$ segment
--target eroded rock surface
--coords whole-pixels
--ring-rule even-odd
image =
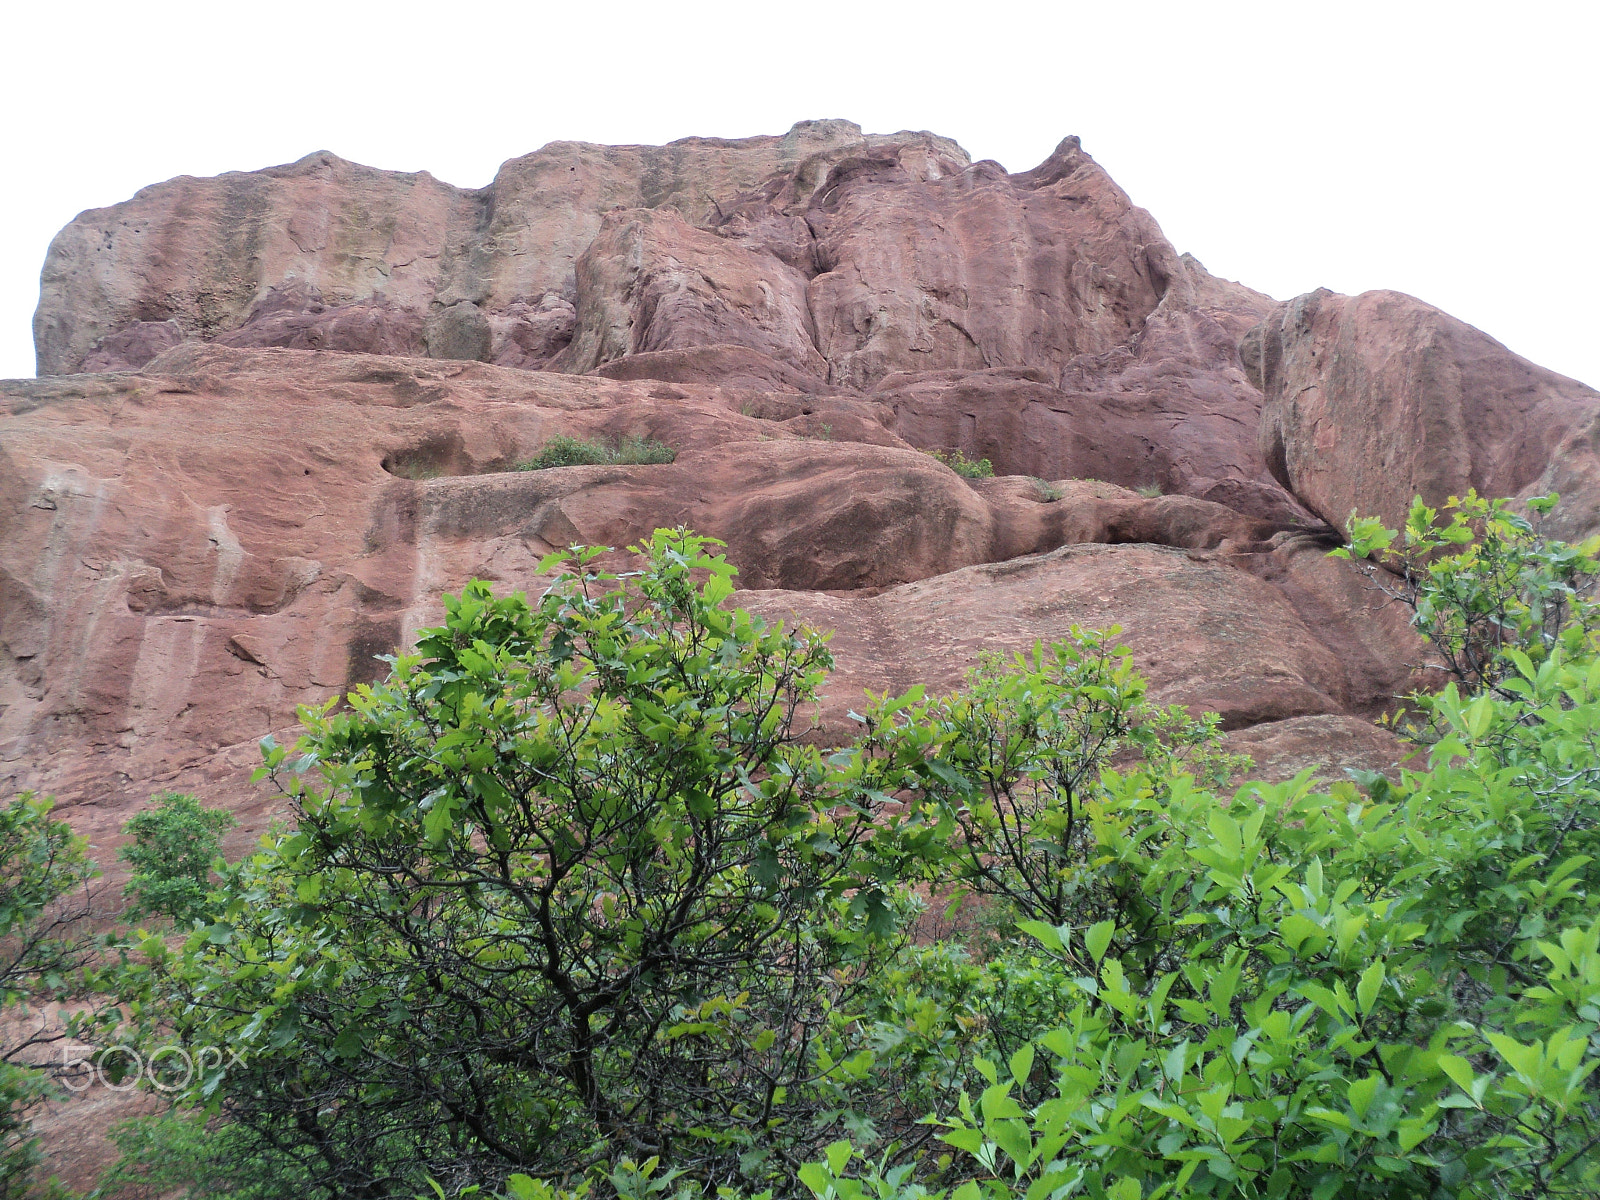
[[[175,322],[187,338],[211,339],[247,324],[253,307],[272,291],[302,285],[333,307],[377,298],[424,319],[466,303],[499,329],[489,345],[496,358],[525,337],[517,327],[555,299],[574,300],[576,264],[613,209],[677,209],[691,224],[706,225],[724,215],[718,207],[782,174],[793,202],[804,204],[836,158],[878,146],[923,147],[950,160],[966,160],[955,144],[926,134],[866,136],[850,121],[802,121],[784,135],[743,139],[687,138],[667,146],[601,146],[561,141],[505,163],[487,188],[468,191],[419,174],[365,168],[324,151],[283,166],[210,178],[183,177],[146,188],[128,202],[81,214],[53,240],[43,271],[35,334],[40,374],[82,371],[104,338],[116,338],[137,323]],[[122,365],[137,367],[150,360],[125,354]],[[349,347],[360,352],[385,352],[379,344]]]
[[[1336,630],[1252,564],[1286,555],[1284,525],[1190,496],[1144,496],[1108,483],[1011,477],[968,481],[893,434],[893,415],[872,399],[533,373],[474,363],[189,344],[170,351],[137,374],[86,375],[7,384],[0,540],[0,766],[8,787],[45,786],[77,806],[86,830],[108,837],[150,791],[184,785],[234,804],[257,826],[276,803],[244,781],[257,738],[293,724],[293,711],[382,672],[378,660],[440,614],[438,596],[476,576],[536,591],[540,557],[571,542],[627,546],[659,526],[685,524],[724,540],[754,603],[838,629],[842,671],[829,693],[843,712],[865,689],[918,678],[954,686],[980,646],[1025,645],[1069,629],[1122,623],[1165,698],[1224,711],[1230,725],[1383,706],[1370,680],[1353,681],[1350,652],[1375,626],[1363,616]],[[672,464],[516,471],[553,434],[660,439],[678,449]],[[1293,552],[1337,574],[1316,545]],[[1390,692],[1405,682],[1401,667],[1382,680]]]
[[[1381,769],[1394,744],[1367,723],[1416,682],[1423,651],[1400,614],[1328,551],[1351,507],[1395,518],[1413,493],[1574,491],[1563,529],[1600,524],[1600,396],[1515,357],[1484,335],[1407,296],[1316,294],[1282,305],[1183,256],[1071,137],[1035,170],[1012,174],[931,133],[869,135],[845,121],[815,121],[774,137],[615,148],[560,142],[506,163],[485,190],[361,167],[324,152],[263,172],[171,181],[73,221],[50,248],[35,328],[43,379],[0,384],[0,780],[57,791],[89,833],[107,839],[152,790],[186,787],[239,808],[246,840],[278,803],[245,781],[260,735],[292,728],[294,711],[382,672],[379,660],[440,615],[439,595],[477,577],[536,592],[540,557],[571,542],[628,546],[658,526],[683,524],[726,541],[746,601],[761,612],[834,629],[840,668],[818,713],[827,736],[841,736],[864,689],[957,685],[978,654],[1118,624],[1159,699],[1221,713],[1239,747],[1258,747],[1267,771]],[[666,441],[678,454],[670,464],[517,470],[553,436]],[[964,479],[924,451],[990,460],[996,478]]]
[[[154,791],[189,790],[240,815],[230,849],[247,847],[283,802],[248,779],[262,735],[293,736],[296,707],[340,696],[442,615],[440,595],[476,578],[537,594],[541,557],[572,542],[627,547],[660,526],[686,525],[727,542],[745,604],[769,618],[831,628],[838,666],[815,711],[817,739],[848,739],[866,691],[957,687],[983,652],[1009,653],[1083,629],[1118,628],[1158,701],[1216,712],[1263,779],[1394,770],[1406,747],[1373,720],[1430,677],[1406,617],[1329,550],[1351,509],[1399,521],[1414,494],[1563,492],[1548,528],[1567,537],[1600,529],[1600,393],[1520,359],[1479,331],[1399,293],[1312,294],[1284,303],[1207,273],[1069,137],[1035,170],[1012,174],[929,132],[878,135],[835,120],[801,122],[782,136],[610,148],[562,141],[511,161],[480,191],[313,154],[289,166],[153,185],[122,204],[81,214],[51,244],[34,327],[41,379],[0,383],[0,796],[30,787],[52,792],[113,873],[120,826]],[[665,441],[672,463],[520,470],[554,436]],[[89,1187],[97,1152],[56,1157],[70,1185]],[[990,461],[994,478],[963,478],[926,451]],[[83,1109],[45,1118],[61,1146],[84,1127]]]
[[[1527,361],[1480,331],[1408,295],[1380,290],[1349,298],[1322,289],[1279,306],[1244,339],[1244,358],[1266,401],[1260,429],[1262,454],[1277,480],[1327,521],[1341,528],[1355,510],[1398,527],[1416,494],[1434,506],[1473,487],[1483,496],[1514,496],[1559,487],[1567,501],[1552,528],[1571,535],[1600,525],[1600,490],[1595,490],[1592,423],[1600,409],[1600,392]]]

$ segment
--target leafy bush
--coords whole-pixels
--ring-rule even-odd
[[[1592,653],[1592,637],[1600,625],[1600,606],[1594,598],[1600,579],[1600,536],[1577,545],[1541,538],[1532,522],[1514,511],[1507,500],[1486,500],[1470,490],[1465,498],[1451,496],[1440,510],[1414,500],[1403,532],[1385,529],[1378,519],[1351,516],[1351,546],[1333,553],[1356,561],[1377,586],[1412,610],[1414,623],[1436,650],[1437,662],[1458,683],[1475,691],[1494,687],[1523,674],[1513,650],[1540,664],[1559,648],[1569,656]],[[1535,520],[1556,506],[1558,495],[1530,499],[1527,505]],[[1511,697],[1521,692],[1515,687],[1501,693]]]
[[[1064,494],[1053,484],[1040,478],[1030,476],[1029,479],[1042,502],[1049,503],[1059,501]]]
[[[973,1060],[981,1081],[937,1120],[950,1155],[938,1162],[863,1158],[846,1142],[801,1175],[818,1197],[916,1196],[926,1184],[977,1196],[1543,1197],[1600,1195],[1600,901],[1600,660],[1581,605],[1560,590],[1569,616],[1551,624],[1528,599],[1588,551],[1542,540],[1514,522],[1434,546],[1415,593],[1429,626],[1453,636],[1490,611],[1496,655],[1467,660],[1488,691],[1416,697],[1435,722],[1427,769],[1313,790],[1309,776],[1220,797],[1164,763],[1104,772],[1082,814],[1089,827],[1076,847],[1060,843],[1051,809],[1012,800],[1060,786],[1028,759],[997,756],[994,723],[943,722],[948,736],[926,736],[914,715],[895,732],[922,747],[895,760],[908,817],[934,831],[921,845],[903,829],[896,840],[940,864],[986,830],[993,862],[1037,850],[1071,863],[1077,908],[1067,911],[1043,888],[1001,890],[1065,990],[1066,1018],[1001,1057]],[[1488,571],[1513,552],[1529,570]],[[1475,534],[1514,540],[1514,549],[1484,547]],[[1032,822],[1000,819],[1003,811],[1044,815]],[[967,879],[992,867],[968,862]]]
[[[220,836],[234,825],[233,815],[225,810],[204,807],[193,795],[169,792],[153,797],[155,807],[135,815],[122,828],[134,840],[119,851],[119,857],[134,868],[123,894],[132,900],[126,915],[132,920],[161,916],[182,927],[205,915],[211,867],[220,854]]]
[[[964,478],[973,479],[991,478],[995,474],[992,464],[987,458],[975,460],[968,460],[960,449],[949,451],[935,450],[926,452]]]
[[[1102,895],[1091,865],[1092,813],[1103,798],[1102,774],[1115,759],[1133,755],[1149,761],[1151,779],[1165,781],[1185,766],[1220,780],[1249,762],[1218,753],[1218,718],[1191,719],[1181,707],[1156,710],[1145,701],[1145,682],[1131,667],[1131,650],[1115,644],[1120,629],[1099,633],[1072,627],[1067,639],[1010,661],[987,654],[961,694],[925,701],[917,694],[883,704],[868,714],[857,763],[866,787],[877,793],[900,795],[904,807],[877,832],[878,852],[893,855],[894,873],[959,883],[977,895],[1003,900],[1018,916],[1057,923],[1078,920],[1085,912],[1103,914],[1110,898]]]
[[[295,1155],[263,1144],[245,1129],[212,1119],[203,1111],[139,1117],[113,1125],[108,1134],[121,1156],[99,1179],[92,1195],[126,1200],[181,1196],[186,1200],[277,1200],[304,1195],[311,1176]]]
[[[577,465],[620,465],[672,463],[675,459],[676,450],[658,441],[636,437],[624,437],[613,444],[600,439],[584,440],[557,434],[544,444],[534,458],[519,465],[518,470],[538,470]]]
[[[52,1054],[61,1043],[117,1021],[114,1007],[92,1000],[103,979],[96,962],[98,942],[85,925],[96,914],[91,882],[99,874],[86,855],[87,842],[52,815],[52,800],[25,792],[0,809],[0,1015],[5,1032],[0,1041],[0,1200],[23,1196],[30,1190],[39,1150],[30,1126],[30,1112],[56,1092],[51,1080],[69,1072]],[[87,998],[75,1011],[54,1019],[33,1007],[34,1002]]]
[[[832,661],[818,634],[767,626],[743,611],[724,611],[734,570],[699,538],[662,529],[648,548],[648,568],[626,579],[591,571],[596,549],[550,556],[569,570],[537,604],[475,583],[446,601],[446,625],[421,633],[417,655],[396,659],[390,680],[304,714],[306,733],[293,755],[268,744],[266,767],[293,795],[299,827],[228,872],[229,904],[178,953],[147,943],[160,966],[145,1007],[189,1045],[226,1045],[245,1059],[193,1081],[188,1100],[216,1097],[226,1118],[261,1144],[303,1153],[313,1186],[328,1195],[365,1194],[390,1179],[501,1182],[511,1170],[551,1172],[654,1150],[704,1183],[755,1180],[827,1139],[837,1082],[850,1068],[813,1053],[821,1028],[858,993],[894,931],[895,887],[861,879],[854,869],[872,822],[837,769],[801,740],[797,721]]]
[[[1138,486],[1135,490],[1142,498],[1157,498],[1164,494],[1163,486],[1158,482],[1153,482]]]
[[[1429,720],[1425,767],[1316,787],[1311,777],[1225,789],[1244,763],[1221,750],[1216,720],[1152,705],[1115,632],[1082,632],[1007,661],[988,656],[956,697],[883,696],[866,705],[855,745],[825,754],[801,741],[797,720],[831,664],[820,638],[724,609],[733,569],[687,533],[657,532],[645,571],[623,580],[594,572],[595,550],[573,551],[563,581],[535,605],[472,584],[385,682],[311,714],[295,754],[268,745],[268,766],[296,797],[299,827],[227,875],[228,908],[175,954],[156,941],[146,1006],[186,1040],[238,1046],[246,1059],[195,1082],[188,1100],[213,1100],[245,1153],[293,1153],[308,1173],[292,1195],[499,1187],[522,1199],[811,1192],[821,1200],[968,1200],[1595,1196],[1600,1190],[1600,670],[1588,599],[1595,549],[1550,542],[1504,508],[1467,499],[1450,522],[1420,517],[1395,589],[1459,670],[1440,694],[1412,698]],[[953,891],[984,910],[983,938],[907,945],[895,929]],[[1359,522],[1353,552],[1381,553],[1401,535]]]

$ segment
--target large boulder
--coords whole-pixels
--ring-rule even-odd
[[[1238,568],[1231,556],[1142,543],[1113,545],[1089,543],[992,564],[977,565],[868,596],[772,591],[747,593],[740,601],[771,618],[837,631],[830,646],[839,664],[824,693],[821,715],[829,737],[849,736],[848,709],[861,707],[865,691],[903,690],[917,683],[952,691],[984,652],[1011,654],[1066,635],[1073,626],[1096,630],[1119,628],[1156,700],[1220,713],[1227,729],[1320,714],[1377,715],[1384,702],[1367,691],[1362,676],[1375,656],[1363,652],[1358,666],[1345,651],[1362,617],[1321,629],[1273,584]],[[1377,612],[1380,635],[1404,639],[1404,624],[1395,613]],[[1403,659],[1388,660],[1389,696],[1411,679]]]
[[[1521,358],[1487,335],[1428,304],[1398,292],[1374,291],[1351,297],[1320,290],[1280,305],[1243,339],[1242,356],[1264,397],[1260,429],[1261,452],[1276,479],[1325,520],[1342,528],[1353,512],[1381,517],[1392,527],[1402,522],[1414,495],[1433,505],[1473,488],[1488,496],[1514,496],[1584,475],[1594,456],[1583,435],[1600,413],[1600,392]],[[1593,525],[1600,494],[1586,477],[1569,511],[1581,514],[1560,528],[1569,533]]]

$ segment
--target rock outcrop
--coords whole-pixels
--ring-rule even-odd
[[[263,734],[293,735],[296,711],[377,677],[469,578],[537,593],[541,557],[572,542],[627,547],[660,526],[686,525],[727,542],[745,605],[770,618],[831,628],[837,666],[814,713],[818,740],[848,738],[864,691],[957,687],[982,652],[1022,650],[1080,628],[1119,628],[1156,700],[1220,713],[1231,748],[1254,757],[1259,778],[1395,770],[1406,748],[1374,719],[1421,682],[1422,647],[1401,611],[1329,550],[1352,509],[1399,522],[1413,495],[1563,493],[1547,528],[1566,537],[1600,531],[1600,393],[1524,361],[1485,335],[1406,295],[1310,293],[1282,305],[1181,255],[1072,137],[1035,170],[1011,174],[930,133],[867,135],[848,121],[811,121],[781,136],[617,147],[558,142],[506,163],[481,191],[314,154],[285,167],[153,185],[123,204],[81,214],[51,244],[34,328],[41,379],[0,382],[0,798],[27,787],[53,792],[110,869],[122,823],[153,791],[188,790],[237,811],[236,851],[282,811],[281,797],[248,781]],[[667,442],[672,463],[519,470],[553,437]],[[77,1101],[45,1119],[63,1145],[89,1120]],[[994,478],[963,478],[928,451],[990,460]],[[83,1154],[55,1160],[73,1186],[89,1186]]]
[[[1600,523],[1600,395],[1531,365],[1433,308],[1392,293],[1275,302],[1182,256],[1071,137],[1035,170],[1011,174],[930,133],[866,135],[849,122],[820,120],[772,137],[616,148],[560,142],[510,162],[479,192],[314,154],[285,168],[157,184],[116,207],[82,214],[51,245],[35,327],[42,378],[0,384],[0,781],[56,791],[85,831],[107,840],[152,790],[184,787],[238,808],[246,840],[278,803],[246,781],[259,736],[292,728],[295,710],[378,674],[386,655],[440,615],[439,595],[475,577],[537,591],[541,556],[571,542],[628,546],[658,526],[684,524],[727,541],[746,603],[767,615],[834,628],[838,666],[818,715],[825,737],[840,736],[864,689],[958,685],[980,650],[1022,648],[1072,628],[1120,626],[1158,699],[1213,711],[1268,770],[1392,767],[1398,747],[1368,722],[1415,683],[1421,648],[1401,615],[1327,551],[1350,508],[1396,518],[1412,494],[1563,488],[1573,530]],[[670,464],[517,470],[553,436],[666,441],[678,454]],[[965,480],[924,450],[989,459],[997,477]]]
[[[571,542],[627,546],[661,525],[687,524],[726,541],[751,605],[837,628],[840,665],[824,715],[838,733],[862,689],[921,679],[954,687],[979,648],[1022,647],[1078,626],[1123,625],[1162,698],[1221,711],[1231,727],[1315,714],[1376,713],[1405,682],[1409,634],[1399,616],[1305,598],[1360,585],[1314,538],[1212,501],[1177,495],[1146,497],[1108,483],[1011,477],[968,481],[895,435],[893,411],[865,397],[794,395],[720,385],[587,378],[469,363],[194,344],[173,349],[140,372],[7,383],[0,526],[0,779],[56,791],[95,837],[111,836],[133,806],[158,787],[188,787],[237,806],[249,831],[276,809],[245,777],[258,737],[292,725],[294,710],[382,672],[381,656],[439,617],[439,593],[479,576],[508,588],[537,589],[539,557]],[[657,438],[678,449],[672,464],[516,471],[552,434]],[[1296,591],[1277,582],[1297,567],[1334,578]]]
[[[799,122],[787,135],[743,139],[689,138],[664,146],[607,147],[561,141],[504,164],[489,187],[472,192],[445,184],[424,173],[410,174],[366,168],[321,151],[286,166],[203,179],[186,177],[151,186],[123,204],[82,213],[53,240],[44,268],[35,331],[40,375],[81,371],[102,342],[143,324],[173,322],[188,337],[208,340],[241,328],[268,293],[298,286],[333,307],[377,298],[424,321],[457,309],[453,327],[482,320],[491,333],[487,356],[499,360],[521,345],[523,323],[544,310],[549,298],[574,299],[576,265],[612,209],[675,209],[697,227],[721,218],[721,205],[783,173],[793,202],[805,203],[835,159],[883,145],[928,148],[923,152],[965,162],[958,146],[930,135],[865,136],[849,121]],[[444,333],[424,351],[435,358],[459,357],[479,344]],[[384,345],[345,346],[357,352],[387,352]],[[134,353],[119,366],[141,367]]]
[[[1570,535],[1600,526],[1600,492],[1595,489],[1591,424],[1600,408],[1600,392],[1527,361],[1476,329],[1416,299],[1396,292],[1377,291],[1350,298],[1322,290],[1280,305],[1244,339],[1243,358],[1265,400],[1260,430],[1261,451],[1277,481],[1328,522],[1342,527],[1354,510],[1398,527],[1417,494],[1434,506],[1473,487],[1484,496],[1517,496],[1558,487],[1568,499],[1552,529]]]

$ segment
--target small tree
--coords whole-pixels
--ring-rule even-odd
[[[234,825],[233,815],[225,810],[205,807],[192,795],[170,792],[153,797],[154,807],[132,817],[122,828],[134,840],[119,851],[119,857],[133,866],[133,873],[123,891],[131,902],[126,914],[130,919],[162,916],[182,927],[205,915],[212,865],[219,855],[221,835]]]
[[[701,538],[658,530],[642,572],[621,578],[590,570],[598,549],[551,557],[569,570],[536,604],[471,583],[386,681],[310,713],[295,756],[268,743],[266,768],[294,796],[299,828],[229,874],[230,903],[167,964],[164,1014],[190,1044],[224,1045],[242,1058],[195,1081],[190,1098],[215,1097],[234,1126],[299,1163],[328,1194],[363,1197],[419,1185],[424,1173],[454,1186],[520,1171],[566,1174],[592,1162],[656,1156],[708,1183],[759,1179],[819,1143],[828,1106],[851,1068],[814,1053],[819,1031],[849,996],[891,927],[892,892],[856,875],[857,853],[872,824],[836,767],[800,739],[803,714],[831,660],[819,634],[767,626],[743,610],[724,610],[734,569]]]
[[[1472,692],[1499,688],[1502,681],[1519,674],[1511,650],[1538,664],[1559,648],[1569,655],[1588,652],[1590,638],[1600,626],[1600,606],[1594,597],[1600,584],[1600,536],[1575,544],[1542,537],[1535,522],[1558,504],[1559,495],[1535,497],[1526,502],[1531,519],[1513,510],[1510,500],[1482,498],[1470,490],[1465,497],[1451,496],[1440,509],[1415,498],[1402,532],[1385,528],[1380,519],[1352,515],[1349,524],[1351,544],[1332,553],[1354,561],[1380,589],[1412,610],[1414,627],[1430,642],[1438,665],[1460,686]],[[1515,689],[1500,692],[1505,699],[1516,695]]]
[[[1249,765],[1248,757],[1222,753],[1216,714],[1192,719],[1182,707],[1158,708],[1147,701],[1145,680],[1133,669],[1130,649],[1118,644],[1119,628],[1097,633],[1073,626],[1066,639],[1012,658],[985,654],[961,693],[925,700],[919,690],[869,709],[855,765],[867,790],[900,795],[904,807],[879,830],[875,848],[893,863],[892,872],[959,886],[979,896],[1002,900],[1020,916],[1056,924],[1105,918],[1121,903],[1100,886],[1093,821],[1105,798],[1101,774],[1114,764],[1127,768],[1142,764],[1152,779],[1165,780],[1184,769],[1215,785]]]

